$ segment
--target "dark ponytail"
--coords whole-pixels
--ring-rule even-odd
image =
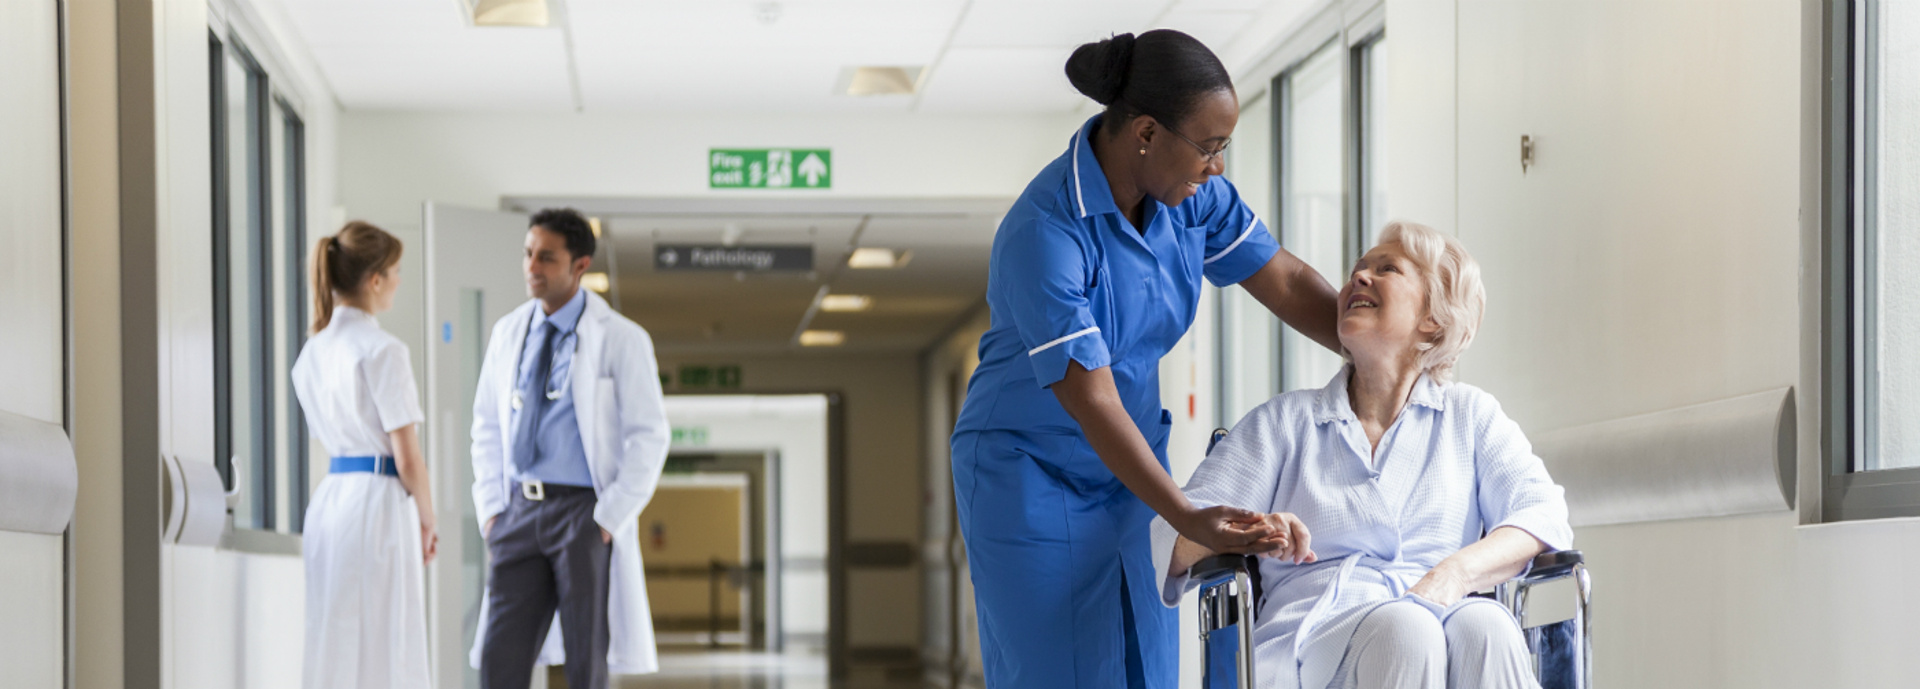
[[[312,332],[318,333],[330,323],[336,297],[356,297],[370,277],[386,270],[399,261],[403,250],[402,243],[392,235],[374,225],[361,221],[351,221],[335,234],[320,239],[315,247],[312,273],[314,302]]]
[[[1106,107],[1102,127],[1115,132],[1139,115],[1151,116],[1163,125],[1177,128],[1193,111],[1202,97],[1217,91],[1234,89],[1227,70],[1206,46],[1188,34],[1168,29],[1158,29],[1137,35],[1123,33],[1101,41],[1080,45],[1069,58],[1064,69],[1070,82],[1080,92]]]

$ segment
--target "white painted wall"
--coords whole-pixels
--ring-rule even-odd
[[[683,434],[683,440],[673,445],[673,451],[714,452],[778,453],[780,567],[779,584],[781,631],[792,643],[823,645],[828,628],[828,578],[825,564],[828,552],[827,400],[823,395],[671,395],[666,398],[666,414],[676,430],[704,429],[704,433]]]
[[[1388,31],[1394,38],[1394,214],[1457,231],[1483,264],[1490,300],[1485,326],[1462,366],[1463,379],[1488,389],[1531,434],[1785,385],[1798,385],[1800,462],[1816,467],[1817,404],[1808,363],[1818,320],[1803,317],[1802,289],[1817,289],[1816,259],[1803,235],[1803,176],[1819,166],[1802,148],[1812,122],[1804,84],[1819,62],[1805,42],[1808,6],[1794,2],[1565,2],[1388,0]],[[1596,681],[1603,687],[1883,687],[1908,685],[1920,671],[1911,619],[1920,604],[1908,574],[1920,563],[1920,520],[1801,526],[1794,513],[1579,529],[1575,545],[1587,553],[1596,578]],[[1521,133],[1537,138],[1536,166],[1523,176],[1517,157]],[[1817,499],[1818,485],[1802,481],[1801,500]]]
[[[53,424],[63,424],[67,399],[64,363],[62,242],[58,27],[55,3],[42,0],[8,0],[0,3],[0,322],[7,323],[7,335],[0,339],[0,410]],[[57,687],[64,675],[65,602],[64,537],[59,535],[0,532],[0,587],[10,602],[0,606],[0,683],[23,687]]]

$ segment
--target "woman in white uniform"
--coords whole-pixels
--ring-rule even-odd
[[[429,687],[423,568],[438,550],[434,511],[418,432],[423,418],[405,344],[379,327],[374,315],[390,308],[398,283],[399,240],[373,225],[356,221],[317,243],[313,268],[314,333],[295,362],[291,377],[310,430],[331,455],[330,473],[317,490],[306,514],[303,546],[306,569],[306,629],[303,685],[307,689],[370,689]]]

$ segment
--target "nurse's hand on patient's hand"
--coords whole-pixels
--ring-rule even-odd
[[[1262,521],[1274,534],[1266,540],[1276,544],[1276,548],[1260,553],[1265,556],[1300,564],[1317,562],[1317,556],[1311,549],[1311,534],[1305,524],[1293,513],[1273,513],[1262,516]]]
[[[491,530],[499,517],[496,515],[489,518],[482,529],[484,539],[489,538]]]
[[[1202,509],[1193,509],[1180,516],[1178,521],[1168,519],[1179,534],[1215,553],[1235,553],[1254,554],[1272,550],[1278,546],[1271,539],[1275,534],[1258,513],[1227,506],[1215,506]]]

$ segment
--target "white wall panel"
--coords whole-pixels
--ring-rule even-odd
[[[0,590],[4,590],[7,602],[0,614],[0,685],[25,689],[52,689],[60,686],[65,669],[63,621],[64,587],[62,566],[63,536],[0,531]]]
[[[50,0],[8,0],[0,3],[0,323],[6,323],[6,335],[0,338],[0,410],[57,425],[65,421],[60,119],[57,5]],[[55,688],[63,679],[65,667],[63,536],[0,531],[0,589],[8,598],[0,613],[0,685]]]

